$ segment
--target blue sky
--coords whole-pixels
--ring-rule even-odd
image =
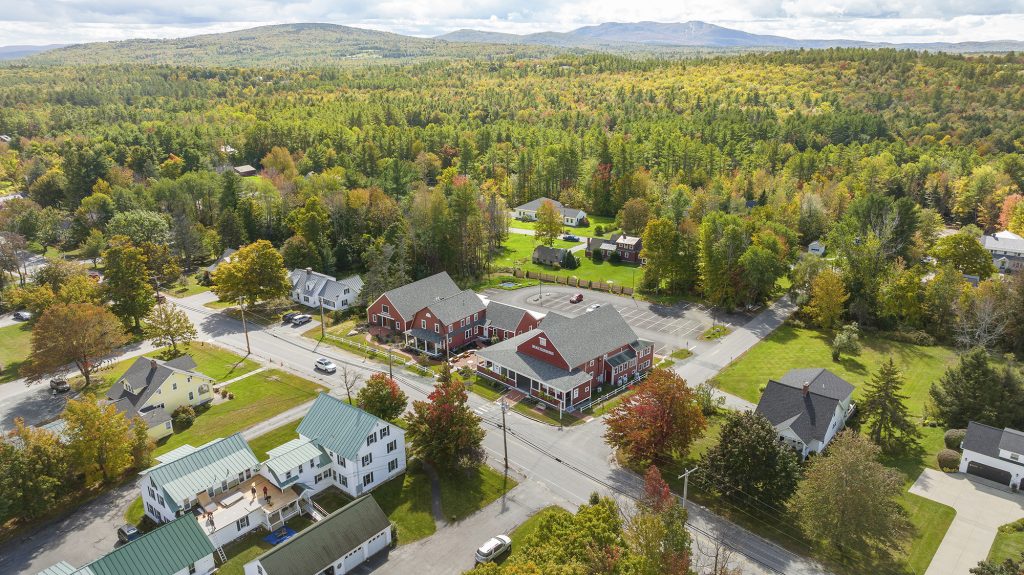
[[[581,26],[610,21],[624,22],[647,20],[666,22],[702,20],[751,32],[777,34],[800,38],[845,38],[879,41],[955,41],[1009,39],[1024,40],[1024,0],[631,0],[558,0],[176,0],[172,2],[156,0],[0,0],[0,45],[64,43],[140,38],[167,38],[247,28],[260,25],[293,22],[328,22],[422,36],[434,35],[464,27],[516,33],[527,33],[548,30],[565,31]]]

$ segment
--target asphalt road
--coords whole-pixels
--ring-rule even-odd
[[[642,480],[633,473],[617,467],[603,438],[604,426],[600,420],[561,430],[511,412],[508,416],[508,452],[511,465],[529,481],[537,482],[552,494],[549,502],[531,499],[528,507],[567,503],[571,506],[585,502],[592,491],[616,497],[626,505],[641,492]],[[103,538],[87,546],[76,539],[114,532],[130,497],[103,506],[103,512],[89,504],[62,521],[61,525],[88,525],[88,535],[73,536],[46,527],[0,550],[0,572],[32,574],[60,558],[80,567],[110,549]],[[710,549],[712,540],[721,541],[734,550],[734,564],[747,574],[824,574],[821,566],[785,550],[702,509],[691,504],[691,523],[699,549]],[[266,327],[250,324],[249,338],[253,353],[250,358],[315,379],[337,390],[341,377],[318,375],[311,369],[316,358],[324,355],[367,376],[372,371],[387,369],[332,347],[320,346],[300,334],[310,328],[293,329],[279,324]],[[173,300],[187,312],[203,338],[245,354],[246,342],[240,321],[202,306],[205,294],[184,300]],[[484,443],[492,466],[503,460],[501,413],[495,404],[470,393],[470,406],[481,415],[487,432]],[[423,400],[432,388],[432,380],[403,373],[398,379],[411,400]],[[435,534],[445,548],[464,556],[480,544],[478,539],[446,535],[448,527]],[[737,347],[745,345],[749,335],[758,339],[769,332],[774,319],[764,320],[759,317],[754,319],[749,330],[739,332]],[[481,520],[472,530],[488,534],[508,530],[509,516],[494,515],[493,523]],[[444,564],[429,561],[430,550],[416,564],[421,575],[450,572]],[[610,298],[609,303],[620,304],[631,299],[587,292],[591,304],[595,298]],[[389,562],[384,562],[377,570],[383,574]],[[697,562],[707,560],[698,553]],[[8,401],[0,397],[0,406]],[[415,553],[415,548],[401,553]],[[684,316],[690,308],[682,308]]]
[[[716,322],[731,325],[746,323],[750,318],[741,314],[727,314],[698,304],[683,302],[671,305],[665,305],[638,300],[623,296],[555,284],[544,284],[538,287],[514,290],[490,289],[483,293],[489,299],[543,313],[554,312],[571,317],[582,314],[590,306],[596,304],[614,306],[639,336],[655,343],[655,353],[661,355],[684,347],[698,354],[713,348],[714,344],[700,340],[699,336]],[[584,300],[574,305],[567,300],[575,293],[584,293]]]

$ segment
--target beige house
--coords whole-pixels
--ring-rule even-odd
[[[197,406],[213,400],[213,379],[196,371],[196,363],[190,356],[184,355],[166,362],[147,357],[139,357],[110,389],[107,394],[107,399],[128,418],[139,417],[147,424],[150,437],[156,440],[172,434],[171,414],[182,405]]]

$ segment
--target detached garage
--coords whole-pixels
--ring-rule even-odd
[[[390,546],[392,539],[392,525],[372,496],[367,495],[350,503],[313,524],[284,542],[279,544],[244,566],[244,575],[345,575],[375,554]]]
[[[1011,429],[1000,429],[971,421],[962,445],[963,449],[960,471],[972,475],[1014,488],[1021,488],[1024,477],[1024,432]]]

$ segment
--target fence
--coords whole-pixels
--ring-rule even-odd
[[[611,283],[601,282],[583,279],[573,276],[565,276],[515,268],[513,272],[514,277],[518,278],[535,279],[546,282],[617,294],[629,296],[633,294],[633,288]]]
[[[382,359],[386,364],[388,357],[388,351],[378,348],[351,341],[331,334],[325,334],[325,339],[340,347],[345,347],[355,350],[369,359],[373,360]],[[392,361],[397,365],[405,368],[419,375],[428,377],[432,377],[436,374],[432,370],[419,364],[412,360],[407,360],[404,356],[396,354],[392,352],[391,357]]]

